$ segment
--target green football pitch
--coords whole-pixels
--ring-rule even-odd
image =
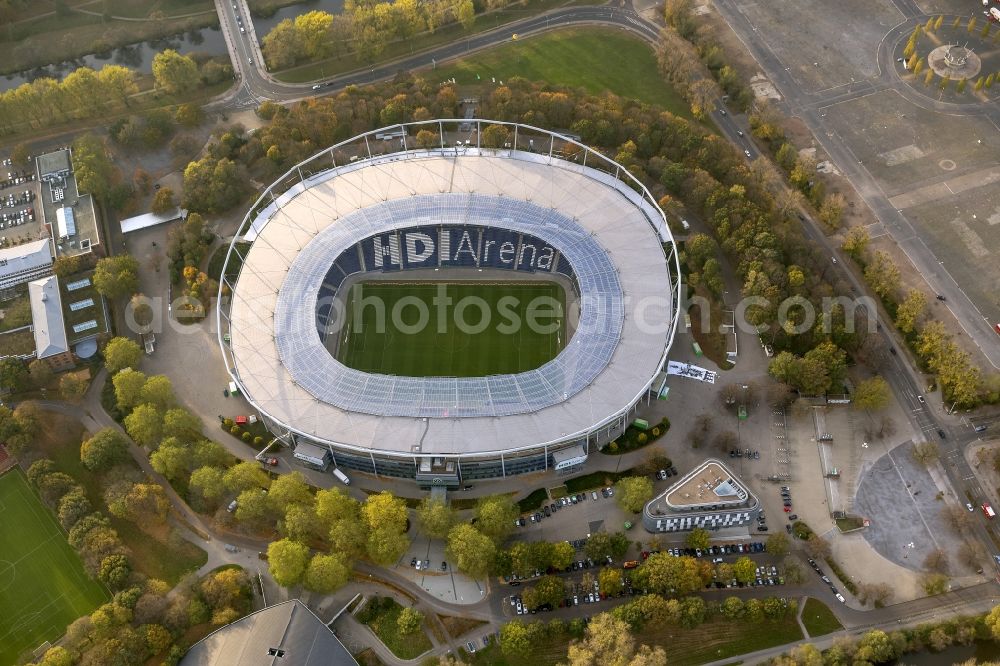
[[[34,493],[20,470],[16,469],[0,476],[0,665],[13,664],[22,651],[36,648],[46,641],[54,641],[64,634],[67,626],[76,619],[89,613],[109,598],[102,587],[86,575],[79,557],[70,546],[54,518]]]
[[[354,285],[348,297],[337,357],[345,365],[361,371],[413,377],[474,377],[525,372],[541,366],[556,356],[565,342],[565,293],[558,284],[535,282],[490,283],[368,282]]]

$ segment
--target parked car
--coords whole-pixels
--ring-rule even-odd
[[[798,518],[797,514],[792,514],[788,516],[788,520],[790,521],[794,521],[798,520]]]

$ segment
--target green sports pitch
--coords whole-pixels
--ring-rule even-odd
[[[54,641],[63,635],[68,625],[76,619],[89,613],[110,598],[101,586],[86,575],[79,557],[70,546],[55,520],[32,490],[20,470],[16,469],[0,476],[0,627],[0,665],[13,664],[23,651],[36,649],[46,641]]]
[[[566,299],[562,286],[549,282],[367,282],[354,285],[348,295],[336,355],[344,365],[361,371],[409,377],[474,377],[525,372],[539,367],[558,355],[566,340]]]

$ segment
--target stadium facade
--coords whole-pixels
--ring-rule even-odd
[[[266,191],[246,216],[231,245],[221,279],[218,315],[220,344],[230,376],[270,429],[295,450],[296,459],[315,466],[333,465],[375,474],[416,479],[420,484],[454,486],[465,481],[580,465],[588,454],[622,432],[664,368],[677,325],[679,264],[664,214],[646,188],[621,166],[569,137],[525,125],[491,121],[437,120],[396,126],[364,134],[327,149],[290,170]],[[557,281],[569,286],[576,313],[571,335],[554,359],[528,372],[482,377],[409,377],[360,372],[337,361],[328,343],[343,323],[344,292],[359,281],[387,277],[423,281],[492,280],[505,275]],[[499,147],[482,145],[484,134]]]

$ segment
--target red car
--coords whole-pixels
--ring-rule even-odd
[[[785,506],[784,508],[783,506],[784,512],[788,513],[791,512],[792,508],[793,507],[787,506]]]
[[[276,466],[280,463],[279,462],[278,458],[274,457],[270,457],[266,459],[266,464],[270,466]]]

